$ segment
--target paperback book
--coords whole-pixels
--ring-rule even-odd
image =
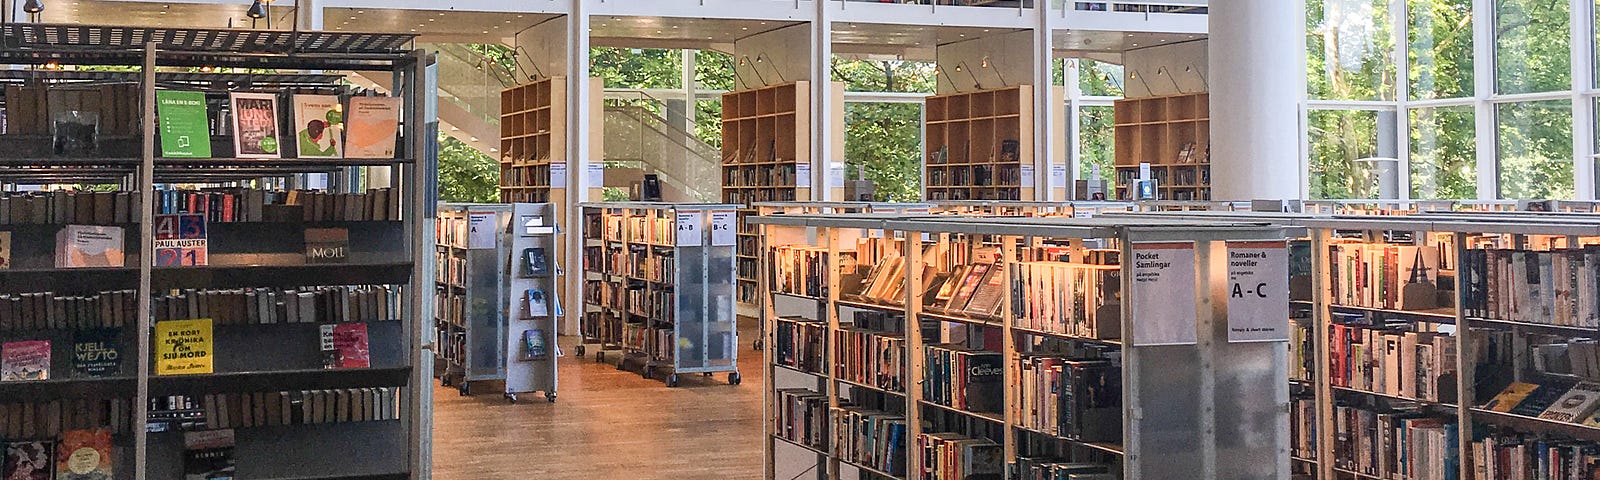
[[[25,340],[9,342],[0,345],[0,382],[35,381],[49,380],[50,376],[51,356],[51,343],[47,340]]]
[[[209,158],[212,154],[210,140],[210,126],[204,93],[196,91],[158,90],[156,94],[157,109],[160,137],[161,156],[168,158]]]
[[[370,352],[368,331],[366,323],[341,323],[321,325],[322,348],[324,355],[324,368],[335,369],[358,368],[370,368]]]
[[[523,300],[524,318],[532,318],[545,317],[550,315],[550,307],[548,298],[542,290],[538,289],[530,289],[525,292]]]
[[[5,231],[0,231],[0,270],[10,269],[11,265],[11,257],[12,253],[11,242],[11,232]]]
[[[546,250],[542,247],[533,247],[524,250],[523,257],[524,271],[531,275],[548,275],[550,272]]]
[[[185,455],[183,480],[230,480],[234,478],[236,469],[234,455],[235,439],[233,429],[188,431],[184,432]]]
[[[153,343],[155,354],[157,375],[178,375],[209,374],[213,372],[214,362],[213,322],[209,317],[200,319],[174,320],[156,322]]]
[[[121,227],[88,225],[66,225],[56,235],[56,253],[55,258],[56,268],[123,267],[125,258],[124,251],[124,232]]]
[[[111,434],[109,430],[100,429],[90,430],[70,430],[63,432],[60,446],[57,452],[57,462],[56,466],[57,480],[110,480],[114,478],[113,455]]]
[[[234,145],[236,154],[239,158],[256,158],[275,159],[281,157],[278,135],[278,120],[276,95],[266,93],[247,93],[235,92],[230,94],[233,116]]]
[[[337,96],[329,95],[311,95],[297,94],[292,97],[292,101],[299,158],[341,158],[343,150],[342,133],[344,126],[343,108]]]
[[[192,266],[203,266],[208,264],[207,220],[205,215],[193,214],[156,215],[155,244],[155,266],[169,267]]]
[[[54,446],[52,441],[20,441],[4,443],[5,453],[3,473],[3,480],[51,480],[54,461]]]
[[[121,331],[114,329],[92,329],[76,331],[73,344],[73,377],[78,378],[98,378],[117,375],[121,370],[120,348],[118,340]]]
[[[305,233],[306,262],[315,264],[344,263],[349,260],[349,233],[347,228],[306,228]]]
[[[400,115],[402,108],[402,99],[397,97],[372,97],[359,96],[350,98],[349,104],[348,127],[346,132],[347,146],[344,153],[347,158],[394,158],[396,153],[396,141],[398,137]]]
[[[523,331],[523,351],[522,360],[528,361],[535,360],[541,360],[547,357],[547,350],[545,338],[542,329],[532,329]]]

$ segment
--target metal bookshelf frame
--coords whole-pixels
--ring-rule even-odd
[[[143,427],[149,412],[146,397],[184,393],[372,387],[396,387],[403,391],[400,421],[266,427],[240,433],[235,453],[241,476],[292,477],[311,471],[325,477],[424,478],[430,475],[431,397],[426,371],[416,367],[432,356],[422,319],[431,309],[429,295],[409,295],[393,333],[396,366],[356,370],[239,371],[180,377],[157,377],[152,372],[151,294],[158,289],[245,286],[289,286],[376,283],[403,284],[406,292],[422,292],[422,282],[430,278],[433,211],[431,166],[417,164],[431,139],[420,133],[431,120],[425,115],[423,97],[431,91],[424,70],[431,59],[425,52],[407,50],[412,35],[266,31],[230,29],[175,29],[111,26],[7,23],[0,26],[6,42],[0,49],[0,63],[34,68],[49,64],[137,66],[142,92],[142,154],[137,158],[61,158],[0,154],[9,184],[57,183],[64,181],[104,181],[138,191],[148,203],[157,183],[219,183],[245,179],[286,178],[305,172],[342,172],[351,167],[382,165],[392,169],[391,185],[402,198],[396,250],[379,252],[388,260],[367,259],[359,263],[320,265],[267,261],[245,264],[221,263],[200,267],[154,268],[146,252],[153,252],[152,209],[145,204],[127,247],[134,265],[110,269],[0,271],[0,285],[115,284],[137,285],[139,315],[136,324],[135,377],[0,386],[0,395],[21,389],[29,399],[69,398],[87,390],[134,397],[131,461],[118,460],[118,469],[132,468],[131,478],[172,478],[181,474],[182,444],[169,435],[147,433]],[[202,159],[166,159],[157,157],[155,93],[159,82],[173,79],[156,68],[198,66],[303,70],[392,71],[397,95],[404,97],[401,150],[394,160]],[[191,86],[212,79],[230,82],[238,76],[193,75]],[[343,454],[353,447],[367,454],[367,461],[351,463]],[[66,164],[80,167],[77,174],[59,170]]]
[[[925,373],[920,350],[927,344],[916,324],[926,320],[984,325],[1003,330],[1005,366],[1005,414],[993,416],[940,408],[1004,425],[1005,439],[992,439],[1005,446],[1008,465],[1016,460],[1020,435],[1042,435],[1065,443],[1074,441],[1021,428],[1010,406],[1018,389],[1013,365],[1020,336],[1040,336],[1122,347],[1124,445],[1075,443],[1079,448],[1122,457],[1122,478],[1280,478],[1288,473],[1288,394],[1285,340],[1254,343],[1229,343],[1225,302],[1225,245],[1229,241],[1280,241],[1303,234],[1303,230],[1255,221],[1204,221],[1173,219],[1103,219],[864,215],[849,217],[809,215],[780,215],[751,218],[762,230],[764,257],[780,244],[825,246],[832,265],[837,265],[843,237],[876,236],[934,240],[963,235],[990,239],[1001,246],[1002,258],[1015,259],[1020,246],[1033,245],[1046,238],[1065,240],[1081,246],[1085,240],[1103,239],[1118,244],[1124,259],[1131,259],[1133,244],[1145,242],[1193,242],[1196,246],[1198,341],[1191,345],[1139,345],[1130,340],[1107,341],[1021,330],[1008,320],[997,323],[922,312],[921,248],[905,248],[907,293],[903,307],[868,305],[840,300],[838,268],[830,268],[827,298],[775,294],[765,275],[761,286],[765,296],[815,302],[831,333],[839,328],[839,307],[903,311],[911,324],[906,327],[906,372],[907,472],[918,472],[923,460],[911,450],[921,427],[922,394],[918,387]],[[831,407],[839,406],[841,383],[828,372],[809,374],[776,367],[773,349],[767,349],[766,478],[777,478],[777,442],[787,443],[771,429],[779,417],[773,403],[779,371],[792,382],[795,375],[815,376]],[[806,447],[826,469],[818,469],[818,478],[839,478],[841,463],[826,446],[820,449]],[[1123,338],[1128,338],[1143,319],[1136,318],[1132,301],[1121,301]],[[1122,262],[1123,299],[1134,287],[1130,263]],[[772,343],[777,312],[768,306],[765,336]],[[1002,319],[1012,319],[1013,290],[1006,288]],[[1278,457],[1280,461],[1263,463],[1260,459]]]

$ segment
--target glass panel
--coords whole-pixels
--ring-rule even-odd
[[[1476,147],[1473,106],[1455,106],[1453,107],[1419,108],[1409,110],[1410,124],[1410,158],[1411,196],[1415,199],[1476,199]]]
[[[1080,155],[1076,162],[1080,178],[1089,178],[1093,166],[1098,165],[1100,169],[1100,179],[1104,180],[1108,186],[1114,184],[1114,139],[1115,131],[1113,114],[1114,108],[1110,106],[1085,106],[1080,108],[1080,130],[1078,138]]]
[[[1364,100],[1390,100],[1395,98],[1392,22],[1386,0],[1306,0],[1308,92],[1313,99]]]
[[[1571,102],[1566,100],[1500,104],[1496,106],[1499,195],[1501,199],[1572,199],[1574,186]]]
[[[850,102],[845,104],[845,127],[846,179],[857,179],[859,170],[864,168],[865,177],[875,183],[875,201],[918,201],[921,194],[921,127],[919,119],[923,105],[918,103]]]
[[[1471,21],[1472,0],[1409,0],[1408,14],[1410,23],[1408,56],[1410,60],[1410,98],[1418,99],[1469,97],[1474,92],[1473,33]]]
[[[1079,61],[1079,84],[1081,93],[1086,96],[1120,96],[1124,95],[1123,83],[1124,79],[1124,69],[1122,65],[1084,59]]]
[[[1570,19],[1570,2],[1557,0],[1496,0],[1496,92],[1506,94],[1569,90],[1571,86],[1569,29]]]
[[[1309,113],[1308,133],[1310,144],[1310,196],[1314,199],[1361,199],[1378,197],[1377,179],[1373,174],[1374,162],[1361,160],[1378,156],[1378,112],[1358,110],[1314,110]]]

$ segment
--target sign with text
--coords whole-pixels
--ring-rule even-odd
[[[812,169],[810,163],[797,163],[795,166],[795,186],[798,188],[810,188],[812,185]]]
[[[1227,242],[1228,282],[1227,310],[1229,331],[1228,342],[1271,342],[1288,340],[1287,321],[1290,314],[1287,282],[1289,277],[1287,244],[1283,241],[1266,241],[1262,242]]]
[[[1049,168],[1048,181],[1049,183],[1048,188],[1066,188],[1068,184],[1068,170],[1066,165],[1060,164],[1052,164]]]
[[[732,246],[737,244],[737,231],[736,227],[737,217],[737,212],[732,210],[717,210],[711,212],[711,226],[712,230],[711,241],[711,246]]]
[[[1035,169],[1034,165],[1023,164],[1019,166],[1020,186],[1023,188],[1034,188],[1036,184],[1035,181]]]
[[[567,188],[568,178],[568,164],[565,162],[553,162],[549,164],[550,174],[550,188]]]
[[[1191,242],[1147,242],[1133,244],[1132,284],[1131,299],[1133,312],[1132,325],[1132,338],[1134,346],[1187,345],[1197,343],[1197,311],[1196,300],[1195,245]]]
[[[676,241],[675,246],[704,246],[704,211],[678,211],[676,215]]]
[[[495,213],[470,213],[468,223],[469,232],[467,249],[491,249],[496,248],[498,231]]]
[[[214,361],[212,319],[195,319],[191,320],[173,320],[156,322],[154,336],[154,349],[156,365],[156,375],[208,374],[213,372]]]

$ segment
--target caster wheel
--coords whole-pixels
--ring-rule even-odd
[[[581,357],[585,356],[585,347],[582,345],[578,345],[575,349],[576,356]]]
[[[678,386],[679,382],[679,378],[677,374],[672,374],[667,378],[666,386],[670,388]]]
[[[741,383],[742,379],[739,373],[733,372],[728,375],[728,383],[731,385],[738,385]]]
[[[709,372],[705,372],[701,374],[705,377],[709,377],[713,376],[713,373]]]
[[[603,351],[601,352],[597,352],[595,359],[597,363],[602,363],[605,361],[605,357],[606,357],[605,353]]]
[[[510,404],[516,404],[518,400],[516,395],[514,394],[508,394],[507,393],[506,398]]]
[[[451,386],[451,382],[447,376],[440,378],[440,382],[441,386],[445,387],[449,387]]]
[[[548,402],[551,403],[555,403],[556,401],[556,394],[552,393],[547,393],[545,396]]]
[[[646,366],[642,369],[641,373],[642,377],[647,378],[651,378],[653,373],[653,367]]]

